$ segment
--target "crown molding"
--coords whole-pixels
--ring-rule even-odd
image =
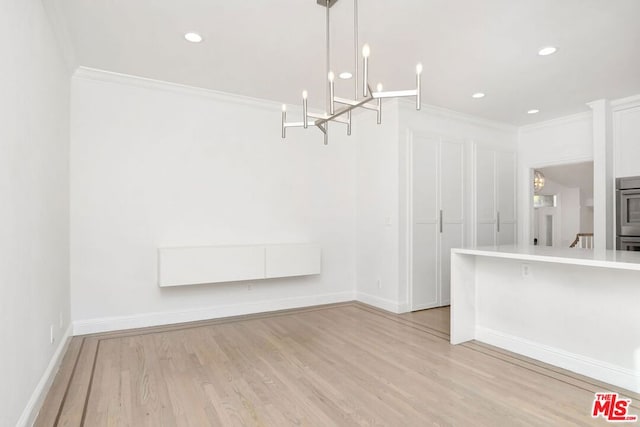
[[[147,89],[158,90],[179,94],[202,97],[212,99],[217,101],[233,103],[271,110],[276,109],[280,109],[282,104],[274,101],[234,94],[203,88],[164,81],[143,77],[109,71],[82,66],[77,68],[73,75],[73,79],[91,80],[106,83],[117,84]]]
[[[553,119],[524,126],[520,127],[519,130],[520,133],[526,133],[538,130],[545,128],[558,126],[586,120],[589,121],[592,119],[592,111],[586,111],[584,112],[578,113]]]
[[[438,117],[464,122],[468,124],[475,125],[500,131],[510,133],[517,133],[518,127],[514,125],[482,118],[475,116],[459,112],[445,108],[423,103],[420,111]],[[411,106],[411,109],[415,111],[415,102],[405,99],[399,99],[398,102],[401,107],[404,108]]]
[[[611,101],[610,105],[611,105],[613,110],[616,111],[640,107],[640,95],[636,95],[627,97]]]

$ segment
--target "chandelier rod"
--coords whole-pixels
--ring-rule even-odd
[[[329,112],[331,109],[331,88],[330,90],[331,82],[327,78],[327,77],[331,71],[330,66],[330,0],[326,0],[326,72],[325,76],[326,96],[326,107],[325,111]]]

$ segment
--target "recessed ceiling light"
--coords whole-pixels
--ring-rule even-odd
[[[472,98],[479,99],[485,97],[485,94],[481,92],[477,92],[472,95]]]
[[[353,76],[351,72],[345,71],[346,72],[342,72],[339,74],[339,78],[345,80],[351,79]]]
[[[547,56],[556,53],[557,49],[558,48],[551,46],[547,46],[549,47],[545,47],[539,50],[538,55],[543,56]]]
[[[203,41],[203,37],[200,34],[192,32],[189,32],[185,34],[184,37],[187,41],[194,43],[199,43]]]
[[[539,110],[537,109],[530,109],[532,110],[528,110],[527,113],[530,114],[535,114],[539,113]]]

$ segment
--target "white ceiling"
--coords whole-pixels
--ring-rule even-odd
[[[538,169],[546,178],[568,188],[580,188],[583,193],[593,196],[593,162],[585,162],[579,163],[552,166]]]
[[[381,80],[387,89],[412,89],[415,83],[414,71],[417,61],[423,62],[423,102],[486,118],[516,125],[531,123],[586,110],[585,102],[603,98],[614,99],[640,93],[640,0],[373,0],[360,0],[360,42],[371,44],[370,79],[372,86]],[[298,103],[302,89],[308,89],[311,106],[323,106],[325,93],[324,10],[312,0],[42,0],[53,3],[63,17],[79,65],[289,103]],[[340,0],[331,10],[333,66],[336,72],[353,68],[353,0]],[[205,37],[205,43],[191,44],[182,39],[186,31],[197,31]],[[558,46],[558,53],[548,57],[537,56],[538,49],[548,45]],[[353,89],[341,80],[337,86],[337,96],[351,96]],[[483,100],[473,100],[470,95],[478,90],[488,94]],[[542,110],[538,115],[527,115],[526,111],[535,108]]]

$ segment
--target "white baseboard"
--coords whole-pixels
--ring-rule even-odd
[[[361,292],[356,292],[356,300],[365,304],[367,304],[396,314],[403,313],[408,311],[407,305],[388,299]]]
[[[156,312],[114,317],[81,320],[73,321],[73,335],[80,335],[147,327],[213,319],[274,311],[350,301],[354,300],[353,291],[336,293],[278,299],[238,304],[216,306],[199,309],[165,312]]]
[[[635,371],[609,363],[566,351],[483,327],[476,327],[475,334],[475,339],[482,342],[526,356],[573,372],[635,392],[640,394],[640,371]]]
[[[68,347],[72,333],[72,325],[70,324],[60,339],[60,342],[39,382],[33,392],[26,406],[16,424],[16,427],[31,427],[34,423],[40,410],[46,396],[58,371],[64,355]]]

